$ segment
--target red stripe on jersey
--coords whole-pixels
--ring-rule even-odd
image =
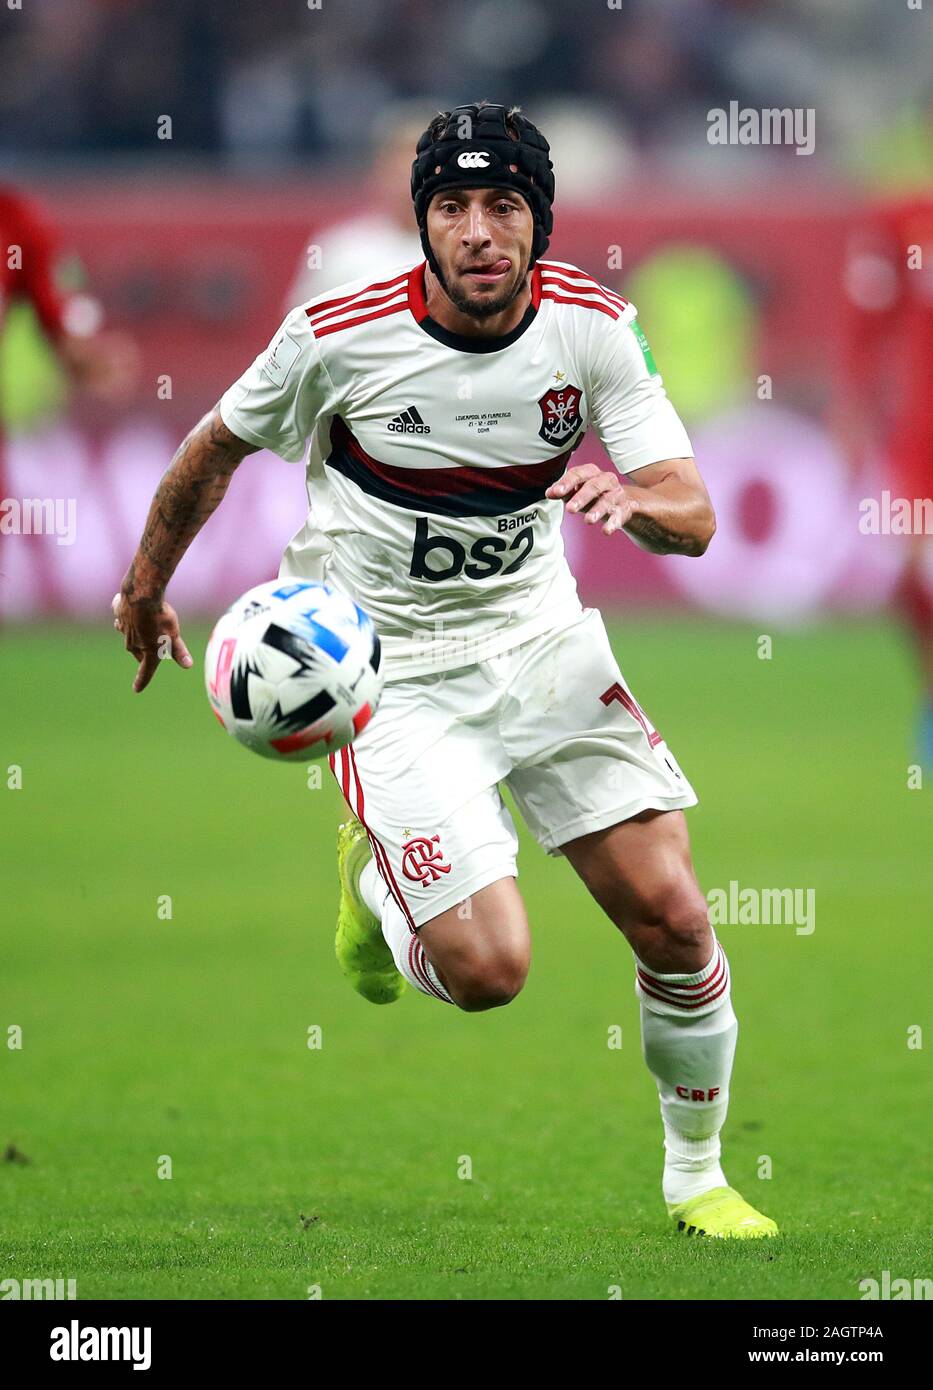
[[[574,305],[601,312],[617,320],[619,315],[615,308],[611,307],[607,301],[593,300],[585,300],[569,296],[556,290],[548,290],[546,281],[542,290],[542,298],[552,300],[556,302]]]
[[[446,468],[409,468],[386,464],[369,455],[340,416],[334,416],[331,427],[331,442],[334,448],[344,448],[381,480],[414,497],[428,497],[439,494],[448,497],[466,494],[479,487],[506,496],[516,490],[549,484],[561,476],[567,459],[571,456],[573,448],[553,458],[526,465],[508,465],[497,468],[484,468],[468,465]]]
[[[596,289],[604,295],[623,306],[627,305],[628,301],[618,293],[586,273],[575,268],[562,266],[557,263],[544,261],[540,263],[542,275],[559,279],[565,282],[572,288],[579,288],[583,287]]]
[[[612,303],[624,309],[630,304],[624,297],[582,272],[568,270],[558,266],[554,263],[542,262],[542,272],[548,279],[548,283],[555,282],[559,288],[580,292],[597,292]]]
[[[427,263],[425,260],[413,268],[408,277],[408,306],[414,318],[419,323],[428,316],[424,285],[424,276]]]
[[[305,311],[309,319],[318,320],[328,316],[342,307],[349,306],[364,295],[394,289],[401,289],[407,278],[406,274],[381,282],[376,282],[350,294],[316,304],[308,306]]]
[[[533,306],[536,310],[539,308],[542,290],[541,267],[536,264],[532,272],[531,285],[531,301]]]
[[[346,329],[351,328],[375,319],[405,311],[408,307],[406,301],[368,313],[362,314],[346,321],[328,324],[322,327],[311,326],[315,338],[320,338]]]

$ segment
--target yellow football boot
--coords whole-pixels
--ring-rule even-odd
[[[359,891],[360,874],[372,855],[365,828],[358,819],[354,818],[338,827],[337,844],[338,871],[341,891],[338,911],[335,951],[341,969],[358,993],[374,1004],[394,1003],[406,990],[406,982],[395,966],[391,951],[382,934],[380,919],[373,914]]]
[[[756,1210],[733,1189],[727,1186],[715,1188],[678,1204],[668,1205],[668,1214],[675,1223],[678,1231],[689,1236],[697,1235],[710,1237],[746,1239],[776,1236],[778,1232],[777,1223]]]

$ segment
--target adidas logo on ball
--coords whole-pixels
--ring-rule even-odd
[[[410,407],[388,422],[387,429],[393,432],[412,434],[426,434],[431,432],[430,426],[425,423],[415,407]]]

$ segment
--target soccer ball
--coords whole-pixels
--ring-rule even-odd
[[[274,580],[249,589],[218,621],[210,637],[205,659],[205,678],[208,698],[216,716],[233,738],[262,756],[279,761],[296,761],[325,756],[348,745],[373,717],[383,688],[379,640],[370,617],[348,597],[324,583]]]

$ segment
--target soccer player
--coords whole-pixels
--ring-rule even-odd
[[[846,329],[843,340],[843,376],[837,409],[840,433],[857,473],[879,448],[896,498],[909,500],[912,515],[918,501],[933,498],[933,294],[933,195],[928,193],[877,205],[849,239],[845,257]],[[922,684],[917,753],[927,767],[933,768],[933,581],[930,577],[931,535],[921,528],[903,538],[904,564],[893,601],[913,640]]]
[[[393,1001],[408,985],[436,1000],[473,1012],[508,1004],[521,989],[529,966],[529,927],[516,879],[517,836],[499,788],[507,784],[527,824],[547,853],[564,855],[634,950],[645,1058],[659,1089],[665,1147],[663,1194],[677,1230],[720,1237],[769,1237],[778,1229],[727,1184],[719,1154],[737,1032],[726,956],[714,936],[693,870],[684,813],[697,796],[618,670],[599,611],[582,607],[561,546],[562,509],[577,512],[597,543],[619,545],[624,535],[656,553],[702,556],[714,531],[714,515],[682,425],[667,398],[631,304],[572,265],[542,259],[552,226],[553,176],[547,141],[518,110],[481,102],[437,115],[418,142],[411,187],[425,258],[372,282],[357,281],[294,309],[261,355],[185,440],[157,491],[137,554],[114,602],[115,620],[139,665],[134,688],[143,689],[157,668],[160,640],[181,666],[192,664],[164,588],[190,541],[219,502],[242,456],[264,446],[297,463],[307,457],[309,517],[284,554],[282,577],[325,580],[356,598],[374,618],[384,653],[386,684],[377,712],[351,746],[329,759],[354,817],[338,831],[338,961],[358,991],[376,1004]],[[611,467],[573,466],[572,454],[589,426],[606,448]]]
[[[60,283],[59,237],[45,216],[17,190],[0,184],[0,324],[2,328],[5,304],[19,299],[31,303],[42,329],[73,384],[93,394],[107,399],[120,399],[133,383],[138,366],[135,345],[126,334],[111,331],[89,333],[82,331],[87,302],[65,293]]]

